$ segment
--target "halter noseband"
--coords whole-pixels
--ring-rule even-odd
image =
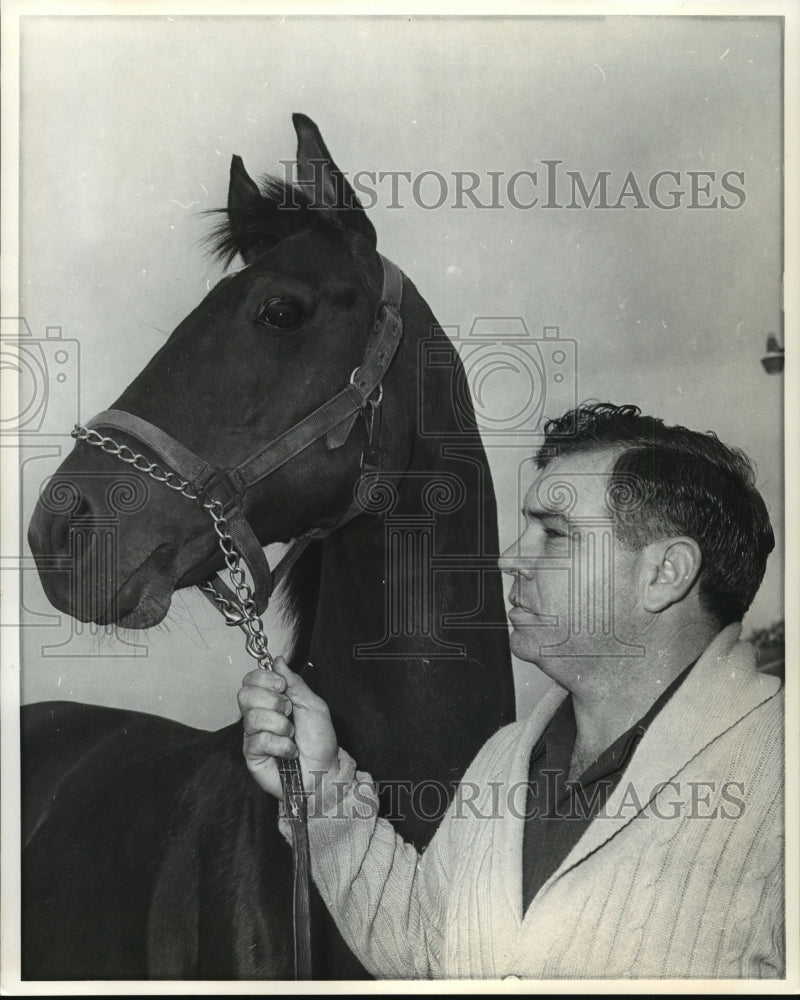
[[[341,447],[348,439],[358,414],[373,405],[373,415],[382,396],[382,380],[391,364],[403,334],[403,326],[399,311],[402,299],[403,274],[392,262],[381,256],[383,271],[382,291],[373,328],[369,335],[362,363],[352,374],[348,384],[333,397],[274,439],[261,450],[234,467],[222,468],[211,465],[157,426],[131,413],[114,409],[103,411],[87,422],[87,429],[106,428],[120,430],[145,444],[173,472],[184,479],[202,506],[206,500],[217,500],[223,507],[229,533],[253,580],[253,598],[260,614],[266,607],[278,572],[282,577],[311,539],[324,536],[354,517],[361,510],[353,503],[332,529],[313,528],[298,540],[273,574],[261,544],[243,512],[244,494],[249,488],[263,480],[324,435],[328,451]],[[234,593],[217,575],[212,582],[212,588],[227,601],[235,602]],[[86,430],[77,425],[73,436],[77,436]],[[370,449],[373,453],[376,445],[370,433]],[[372,398],[377,390],[379,394],[377,402]],[[212,602],[215,598],[203,590]]]

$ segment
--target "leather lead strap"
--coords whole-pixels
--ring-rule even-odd
[[[309,892],[310,882],[310,857],[308,831],[307,796],[303,789],[298,762],[277,758],[277,766],[281,777],[284,816],[290,825],[293,863],[292,899],[294,960],[295,980],[310,980],[312,976],[310,904]]]

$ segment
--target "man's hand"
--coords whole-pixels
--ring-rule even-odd
[[[281,786],[275,756],[290,759],[298,757],[305,790],[313,794],[322,773],[334,771],[338,765],[338,747],[327,704],[310,690],[301,677],[290,670],[282,657],[275,657],[274,671],[255,669],[246,675],[238,695],[238,702],[244,721],[244,755],[248,768],[260,787],[277,797],[281,797]]]

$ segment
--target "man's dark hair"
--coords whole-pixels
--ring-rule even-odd
[[[720,628],[743,617],[761,584],[768,556],[776,544],[765,503],[755,486],[755,468],[744,453],[721,443],[713,432],[700,433],[681,426],[668,426],[660,419],[644,415],[636,405],[584,404],[545,424],[545,440],[536,457],[540,469],[558,455],[599,450],[620,451],[609,480],[606,502],[615,521],[617,538],[624,548],[635,551],[661,538],[682,535],[693,538],[701,549],[703,561],[699,579],[700,604]]]

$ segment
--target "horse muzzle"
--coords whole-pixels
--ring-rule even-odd
[[[84,476],[77,490],[75,476],[55,476],[43,491],[29,525],[28,540],[45,594],[54,607],[80,621],[102,625],[115,624],[135,628],[152,627],[163,619],[169,608],[175,580],[181,571],[177,566],[178,547],[174,536],[167,538],[152,530],[153,521],[164,523],[168,518],[152,516],[127,517],[98,499],[97,481]]]

